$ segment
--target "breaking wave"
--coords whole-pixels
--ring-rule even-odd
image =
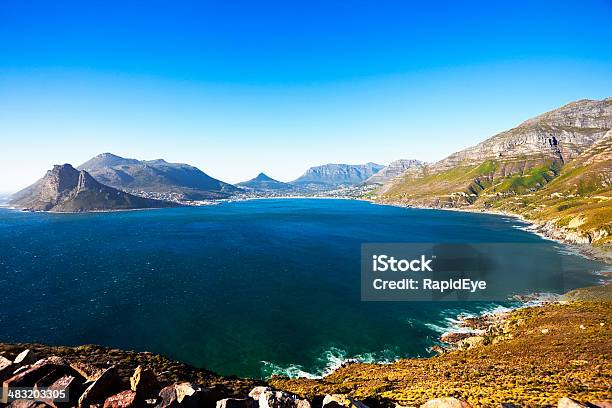
[[[364,363],[389,364],[402,357],[395,350],[385,350],[378,352],[370,352],[349,356],[348,352],[338,347],[332,346],[321,354],[318,358],[313,370],[307,371],[304,366],[297,364],[292,364],[283,366],[267,361],[262,361],[262,374],[266,379],[274,375],[286,376],[292,378],[298,378],[319,379],[331,373],[345,364],[357,362]]]

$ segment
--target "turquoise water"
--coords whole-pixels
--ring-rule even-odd
[[[383,361],[399,357],[424,356],[449,321],[462,311],[475,312],[496,306],[490,303],[360,302],[360,245],[365,242],[522,242],[543,244],[552,251],[559,251],[558,245],[520,229],[522,224],[514,219],[489,215],[400,208],[347,200],[279,199],[226,203],[213,206],[127,212],[84,214],[25,213],[0,208],[0,341],[33,342],[68,345],[91,343],[158,353],[224,374],[261,377],[276,373],[319,375],[348,358]],[[564,283],[567,289],[596,283],[601,265],[561,251],[558,255],[580,266]],[[512,280],[508,278],[508,294],[513,293]],[[525,257],[525,264],[532,264],[535,258]]]

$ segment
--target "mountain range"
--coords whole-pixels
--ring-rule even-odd
[[[612,208],[611,204],[612,164],[610,153],[610,143],[612,123],[612,97],[602,100],[579,100],[528,120],[509,130],[497,134],[474,146],[455,153],[437,162],[412,171],[407,171],[380,188],[377,193],[379,201],[430,207],[455,207],[509,211],[539,223],[542,228],[560,230],[568,240],[579,242],[608,242],[612,233]]]
[[[69,164],[56,165],[44,175],[45,176],[32,185],[13,195],[9,204],[17,208],[32,211],[73,212],[101,211],[127,209],[159,208],[176,206],[178,204],[135,196],[125,192],[104,185],[95,180],[88,172],[76,169]]]
[[[169,163],[162,159],[152,160],[141,160],[125,158],[109,153],[103,153],[80,165],[78,169],[85,170],[101,183],[133,194],[155,198],[167,199],[180,201],[187,200],[202,200],[226,198],[239,190],[234,186],[218,180],[209,176],[198,168],[187,164],[177,163]]]
[[[612,97],[601,100],[579,100],[528,120],[509,130],[497,134],[476,145],[452,154],[437,162],[428,164],[415,160],[398,160],[385,167],[374,163],[360,165],[328,164],[310,168],[300,177],[289,183],[277,181],[262,173],[253,179],[234,186],[211,177],[197,168],[186,164],[169,163],[161,159],[144,161],[125,158],[108,153],[101,154],[82,164],[78,170],[67,164],[55,167],[36,183],[12,196],[11,204],[19,208],[50,211],[84,211],[116,209],[163,207],[174,204],[148,199],[156,198],[178,202],[232,197],[250,191],[276,195],[308,192],[313,193],[348,186],[376,187],[366,195],[380,202],[414,206],[484,210],[517,214],[537,224],[547,235],[575,242],[590,242],[605,243],[612,240]]]
[[[343,186],[355,185],[364,182],[373,175],[385,167],[372,162],[360,165],[340,164],[327,164],[309,168],[303,175],[291,182],[291,184],[307,189],[314,189],[312,190],[337,188]]]

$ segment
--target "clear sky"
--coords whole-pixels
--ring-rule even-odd
[[[232,183],[251,178],[261,171],[284,181],[298,177],[307,167],[330,162],[357,163],[372,161],[384,164],[403,157],[434,161],[540,113],[580,98],[599,99],[612,95],[612,2],[604,0],[568,1],[335,1],[329,0],[229,1],[55,1],[1,0],[0,9],[0,191],[14,191],[35,181],[55,163],[79,164],[102,151],[140,159],[159,158],[196,165],[210,175]]]

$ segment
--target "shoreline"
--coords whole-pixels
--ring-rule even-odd
[[[598,257],[591,244],[587,244],[588,248],[576,243],[572,243],[548,236],[544,233],[538,231],[538,226],[535,222],[525,219],[522,215],[501,211],[494,211],[482,209],[462,208],[444,208],[408,205],[399,203],[385,202],[379,202],[374,200],[357,197],[335,197],[287,196],[285,197],[253,197],[235,200],[219,200],[218,204],[256,200],[271,200],[282,199],[289,200],[293,199],[297,200],[310,199],[337,200],[351,200],[367,202],[374,205],[386,205],[395,207],[421,209],[422,210],[439,210],[492,215],[505,217],[515,219],[527,225],[524,230],[539,236],[544,239],[566,245],[569,249],[573,249],[575,254],[588,259],[592,259],[604,262],[607,266],[611,264],[609,255]],[[144,209],[127,209],[100,211],[91,211],[79,213],[57,212],[44,211],[43,213],[58,214],[72,214],[105,213],[129,211],[160,210],[165,208],[148,208]],[[540,306],[545,303],[550,302],[550,300],[542,300],[533,305],[533,301],[528,301],[518,300],[521,304],[507,309],[499,313],[504,314],[527,307],[533,307]],[[436,340],[441,342],[444,336],[459,333],[450,326],[448,330],[440,334]],[[498,314],[490,311],[484,311],[472,317],[478,318],[482,318],[486,316],[494,316]],[[323,378],[333,373],[337,368],[323,374],[319,378]],[[2,206],[11,210],[25,212],[29,212],[21,209]],[[371,361],[375,364],[388,364],[388,361]],[[347,358],[343,364],[349,363],[356,360],[353,358]],[[457,315],[457,320],[461,323],[461,315]],[[404,358],[399,358],[392,361],[398,361]],[[607,282],[601,282],[602,286]],[[560,294],[559,298],[565,294]],[[436,347],[435,343],[432,347]]]
[[[570,240],[560,238],[547,232],[547,223],[543,223],[533,220],[526,219],[523,215],[509,212],[465,207],[443,207],[421,206],[390,202],[383,202],[367,199],[361,199],[364,201],[368,201],[378,205],[386,205],[404,208],[410,208],[426,210],[434,210],[483,214],[499,216],[516,219],[521,222],[527,224],[525,231],[532,233],[544,239],[568,246],[573,249],[575,253],[587,259],[599,261],[608,265],[612,265],[612,250],[596,246],[590,243],[582,243]],[[561,230],[555,229],[561,234]]]
[[[297,196],[281,196],[277,197],[248,197],[242,198],[213,200],[204,204],[177,203],[180,205],[172,208],[189,207],[205,207],[211,205],[218,205],[226,203],[261,200],[288,200],[292,199],[299,200],[307,199],[328,200],[350,200],[368,202],[375,205],[386,205],[395,207],[459,212],[494,215],[516,219],[528,225],[523,229],[544,239],[566,245],[579,255],[591,260],[599,261],[608,265],[612,265],[612,249],[596,246],[591,243],[581,242],[561,237],[564,231],[548,222],[540,222],[528,219],[517,213],[479,208],[461,207],[441,207],[414,205],[388,201],[378,201],[373,199],[361,197]],[[103,210],[96,210],[76,212],[30,211],[3,204],[0,208],[24,212],[54,214],[73,214],[106,213],[134,211],[157,210],[166,209],[163,207],[149,208]]]
[[[274,377],[268,380],[271,385],[304,397],[315,397],[324,393],[345,393],[360,399],[372,398],[390,400],[390,406],[418,406],[428,399],[452,396],[467,400],[473,406],[488,407],[507,402],[519,403],[511,406],[555,406],[562,394],[581,401],[609,400],[608,376],[612,367],[609,363],[609,335],[612,304],[612,284],[607,284],[572,290],[553,300],[538,301],[509,310],[474,316],[463,316],[457,324],[464,330],[442,334],[437,356],[422,358],[404,358],[388,364],[348,363],[321,379]],[[583,387],[578,389],[570,384],[579,379]]]

